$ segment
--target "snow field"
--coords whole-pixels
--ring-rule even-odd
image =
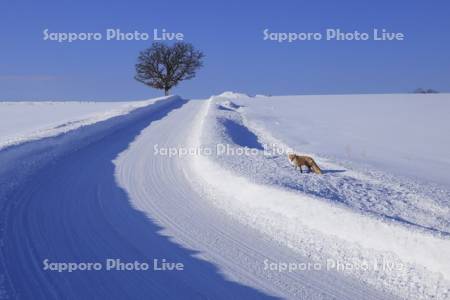
[[[316,176],[293,174],[285,158],[264,155],[248,156],[231,156],[195,156],[192,163],[193,168],[205,185],[209,187],[210,195],[216,205],[241,222],[269,235],[274,239],[294,249],[304,255],[326,264],[327,260],[342,262],[355,266],[372,266],[368,270],[354,269],[346,269],[342,271],[380,289],[394,293],[401,297],[408,298],[448,297],[450,289],[450,250],[450,240],[440,231],[444,228],[432,228],[428,230],[421,224],[408,224],[381,215],[378,210],[367,211],[367,207],[362,207],[357,211],[352,206],[325,200],[320,193],[312,193],[307,188],[296,190],[296,185],[289,187],[289,182],[303,181],[303,185],[314,184],[322,185],[323,181],[341,181],[343,177],[357,177],[357,181],[346,181],[350,202],[359,202],[360,183],[368,185],[374,181],[383,186],[380,196],[391,188],[392,183],[385,177],[374,178],[370,173],[361,172],[356,168],[343,175],[347,170],[338,162],[331,160],[326,161],[319,158],[319,165],[345,170],[345,172],[331,172],[318,179],[305,180]],[[207,112],[205,112],[193,141],[197,146],[214,148],[214,144],[227,143],[235,147],[253,147],[262,152],[265,145],[262,137],[256,135],[246,127],[241,112],[247,110],[232,98],[212,97]],[[434,204],[423,205],[424,214],[429,213]],[[384,264],[399,268],[386,268]]]

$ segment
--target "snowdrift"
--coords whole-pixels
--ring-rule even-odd
[[[284,107],[275,108],[280,102],[276,97],[246,99],[242,97],[225,97],[220,96],[210,98],[208,106],[199,118],[195,134],[192,140],[193,146],[212,149],[213,156],[199,155],[193,157],[192,164],[199,181],[203,182],[203,192],[208,193],[214,204],[235,219],[266,234],[271,238],[324,265],[331,261],[348,266],[339,271],[379,289],[406,298],[427,299],[431,297],[444,298],[450,294],[450,252],[448,196],[450,192],[441,186],[384,171],[377,164],[369,165],[321,152],[313,152],[318,148],[302,146],[307,145],[321,145],[321,138],[327,139],[332,133],[326,135],[314,134],[325,127],[321,118],[312,125],[308,123],[312,115],[317,115],[308,110],[309,106],[295,97]],[[286,151],[295,151],[313,155],[326,173],[322,176],[295,173],[285,157]],[[278,131],[265,128],[266,123],[276,127],[286,115],[286,123]],[[303,119],[296,111],[308,111]],[[381,143],[387,140],[379,139],[380,147],[387,146]],[[385,116],[386,124],[393,122]],[[224,152],[218,145],[226,145]],[[346,123],[352,123],[351,117]],[[357,120],[365,117],[360,115]]]
[[[151,104],[158,99],[149,99],[151,100],[128,102],[0,102],[0,150],[6,147],[20,144],[28,141],[35,140],[58,135],[75,129],[109,119],[110,118],[128,113],[134,110]]]
[[[110,132],[126,126],[128,123],[141,116],[158,110],[176,101],[182,101],[178,96],[172,96],[134,103],[130,103],[126,105],[121,104],[121,108],[111,109],[104,112],[91,113],[90,117],[77,118],[72,114],[73,121],[61,124],[42,130],[35,134],[29,134],[22,137],[13,138],[9,139],[8,146],[4,146],[0,151],[0,164],[2,167],[0,170],[0,199],[4,199],[10,190],[16,186],[37,170],[42,166],[61,157],[65,154],[71,152],[76,151],[92,142],[100,139]],[[65,110],[64,104],[54,104]],[[46,125],[41,125],[44,129]],[[8,122],[4,120],[1,122]]]

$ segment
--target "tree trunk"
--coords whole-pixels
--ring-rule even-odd
[[[169,94],[170,89],[169,88],[165,88],[164,90],[165,92],[165,96],[168,96]]]

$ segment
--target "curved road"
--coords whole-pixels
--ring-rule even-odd
[[[186,145],[196,116],[205,102],[177,100],[155,112],[137,115],[125,126],[113,128],[101,138],[46,165],[8,196],[4,212],[1,255],[6,274],[0,277],[0,284],[5,286],[6,291],[0,291],[0,296],[23,299],[260,299],[268,298],[317,299],[376,299],[385,297],[363,285],[331,272],[299,272],[293,273],[264,270],[264,259],[279,262],[309,262],[296,254],[248,228],[236,223],[214,207],[205,196],[200,194],[193,187],[186,157],[171,157],[153,154],[153,147],[177,147]],[[46,258],[51,262],[102,262],[114,257],[124,262],[148,262],[152,265],[154,259],[183,263],[184,271],[108,271],[104,270],[65,272],[43,270],[43,262]]]

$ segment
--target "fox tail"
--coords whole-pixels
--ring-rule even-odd
[[[310,162],[310,167],[314,173],[318,174],[322,174],[322,172],[318,165],[316,163],[313,159],[310,159],[309,164]]]

